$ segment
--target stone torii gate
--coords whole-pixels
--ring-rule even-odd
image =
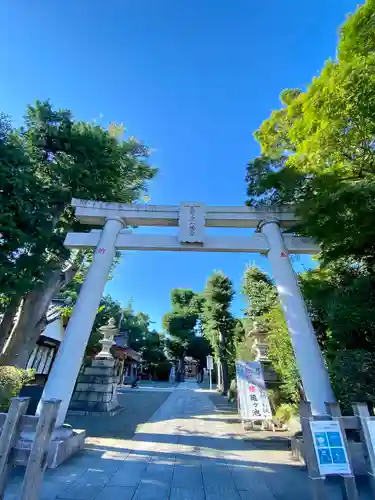
[[[297,217],[287,208],[267,210],[240,206],[206,206],[202,203],[183,203],[173,206],[109,203],[72,199],[72,205],[80,222],[101,228],[87,233],[68,233],[64,244],[69,248],[95,248],[94,258],[82,287],[43,393],[43,399],[56,398],[62,400],[56,425],[61,426],[64,422],[84,353],[113,260],[117,250],[131,250],[217,252],[253,252],[267,254],[290,335],[306,397],[311,402],[313,414],[326,415],[325,403],[335,401],[325,364],[290,261],[289,254],[312,254],[317,252],[318,248],[311,239],[281,233],[283,228],[292,227]],[[255,228],[259,231],[245,236],[210,236],[204,231],[208,227]],[[165,226],[178,228],[176,235],[138,234],[126,228],[133,226]]]

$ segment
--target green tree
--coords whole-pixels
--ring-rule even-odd
[[[170,358],[179,360],[177,375],[177,380],[184,381],[184,376],[185,366],[184,359],[188,352],[189,347],[195,338],[198,318],[202,303],[201,296],[189,289],[173,289],[171,292],[172,311],[164,315],[163,320],[163,327],[167,334],[165,345]]]
[[[373,31],[375,4],[374,0],[368,0],[344,25],[341,31],[337,61],[328,60],[322,71],[305,90],[284,90],[281,95],[282,108],[272,112],[271,116],[261,126],[255,135],[261,147],[261,155],[250,162],[247,173],[249,205],[289,203],[300,217],[300,222],[294,230],[315,238],[321,244],[322,258],[327,261],[343,258],[361,261],[373,271],[375,252],[375,229],[372,223],[375,213],[375,152],[373,147],[375,128],[375,82],[373,76],[375,69],[375,45]]]
[[[298,403],[301,395],[303,391],[299,376],[293,349],[281,307],[276,305],[261,317],[261,324],[269,331],[268,339],[268,356],[274,370],[278,375],[279,381],[279,403]]]
[[[168,362],[164,351],[165,343],[165,339],[163,335],[159,333],[154,330],[148,332],[145,339],[144,346],[142,349],[142,357],[145,363],[149,373],[154,377],[158,377],[161,371],[164,371],[167,367],[169,372],[170,366]]]
[[[97,125],[73,120],[72,114],[65,110],[53,110],[49,102],[38,102],[33,106],[28,106],[24,126],[20,129],[12,129],[3,117],[0,123],[0,189],[3,195],[0,199],[0,225],[2,229],[0,244],[0,276],[1,302],[4,315],[0,330],[0,334],[3,338],[13,331],[1,362],[24,366],[45,323],[46,310],[52,298],[63,284],[82,262],[75,259],[76,255],[71,256],[63,244],[67,231],[90,229],[78,223],[70,206],[71,197],[122,202],[133,202],[144,190],[146,181],[154,176],[156,170],[149,166],[146,160],[149,151],[132,137],[127,140],[120,138],[118,129],[108,131]],[[14,319],[21,305],[21,313],[15,325]]]
[[[136,312],[135,313],[130,303],[127,307],[122,310],[120,328],[121,332],[126,333],[128,340],[128,346],[138,352],[141,352],[145,345],[146,338],[150,330],[151,320],[150,316],[143,312]]]
[[[320,344],[325,356],[334,390],[339,401],[347,408],[354,401],[367,402],[371,403],[375,401],[374,380],[374,372],[371,360],[374,356],[375,348],[375,327],[373,315],[373,311],[375,304],[374,287],[374,278],[365,266],[349,265],[344,261],[336,262],[308,271],[300,276],[301,285],[308,309]]]
[[[277,297],[277,292],[270,277],[259,269],[256,265],[246,267],[242,283],[242,293],[246,298],[247,306],[245,312],[245,325],[252,327],[255,319],[267,312],[274,307]]]
[[[375,214],[375,154],[374,147],[375,125],[374,115],[375,107],[375,39],[374,34],[375,0],[367,0],[344,24],[341,31],[336,60],[328,60],[319,74],[306,89],[284,90],[281,95],[282,108],[272,113],[255,134],[261,148],[261,155],[250,162],[247,171],[248,205],[277,205],[285,203],[299,215],[299,223],[291,230],[317,239],[321,245],[320,268],[301,275],[300,279],[307,305],[320,345],[323,350],[337,397],[346,405],[354,399],[374,401],[372,390],[373,370],[370,360],[374,353],[374,326],[372,314],[375,304],[374,290],[375,252],[375,230],[372,220]],[[353,386],[348,385],[348,373],[353,379]]]
[[[216,271],[207,280],[204,292],[204,299],[203,311],[201,316],[204,335],[209,342],[216,360],[220,362],[222,373],[222,385],[219,389],[225,394],[229,391],[229,371],[233,372],[233,368],[235,357],[235,334],[236,322],[230,310],[232,301],[234,294],[232,282],[222,271]]]
[[[335,355],[329,360],[328,364],[332,383],[337,399],[341,404],[343,408],[350,411],[353,402],[362,402],[374,405],[375,401],[374,381],[375,363],[374,353],[361,349],[356,349],[346,350],[344,349],[336,351]]]
[[[190,343],[187,349],[187,355],[193,358],[198,361],[203,368],[206,364],[206,358],[211,352],[211,347],[207,339],[203,336],[195,334]]]
[[[278,399],[280,403],[287,402],[295,403],[299,400],[300,384],[299,377],[292,345],[282,311],[277,298],[277,292],[274,283],[267,274],[255,266],[248,266],[245,271],[243,280],[242,291],[246,299],[245,322],[250,331],[254,329],[260,329],[267,335],[268,353],[272,366],[280,381]],[[252,355],[251,347],[254,339],[248,335],[237,345],[237,352]]]

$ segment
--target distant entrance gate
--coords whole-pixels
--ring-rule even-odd
[[[286,208],[268,210],[246,207],[206,206],[202,203],[182,203],[176,206],[125,204],[89,201],[73,199],[71,203],[80,222],[103,228],[86,233],[68,233],[64,244],[69,248],[95,248],[94,258],[67,327],[43,394],[43,399],[57,398],[62,400],[56,426],[63,425],[85,350],[114,257],[117,250],[181,251],[216,252],[254,252],[264,254],[268,257],[296,357],[298,367],[306,396],[311,403],[313,414],[326,415],[325,402],[334,402],[334,397],[325,365],[288,254],[314,254],[319,250],[312,240],[282,233],[282,228],[291,227],[297,219],[293,212]],[[248,236],[210,236],[204,231],[208,227],[255,228],[259,231]],[[166,226],[178,228],[176,235],[137,234],[125,227],[131,226]]]

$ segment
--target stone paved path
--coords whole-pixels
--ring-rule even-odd
[[[132,440],[90,438],[84,451],[57,469],[46,473],[40,500],[224,500],[310,500],[306,473],[301,467],[290,461],[288,452],[279,450],[258,449],[233,431],[233,424],[229,424],[223,414],[217,412],[206,392],[200,391],[195,383],[180,384],[148,422],[140,426]],[[4,500],[16,500],[19,496],[20,477],[14,477],[8,487]],[[341,498],[332,495],[332,499]]]

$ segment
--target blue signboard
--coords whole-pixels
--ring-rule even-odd
[[[345,475],[352,474],[345,446],[343,440],[342,434],[339,422],[332,420],[328,421],[311,421],[310,426],[312,431],[314,446],[318,462],[320,474],[323,476],[335,474],[336,475]]]

